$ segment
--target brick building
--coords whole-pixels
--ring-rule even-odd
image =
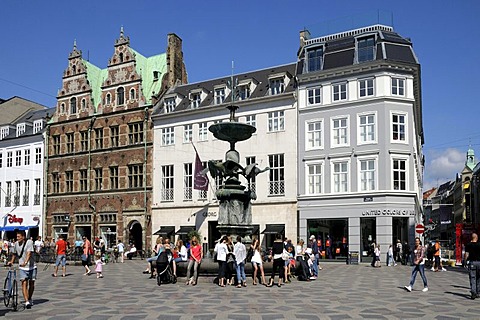
[[[56,111],[48,125],[46,133],[46,185],[45,202],[46,221],[45,236],[54,238],[63,233],[71,243],[85,234],[88,238],[102,237],[110,247],[115,240],[135,243],[138,250],[149,246],[151,233],[152,159],[153,138],[151,116],[152,107],[165,90],[176,83],[186,83],[187,79],[182,50],[182,41],[176,34],[168,34],[167,52],[146,58],[130,47],[130,38],[125,36],[122,28],[120,36],[115,42],[113,55],[109,60],[107,68],[101,69],[82,58],[82,53],[75,45],[68,58],[68,65],[63,75],[62,86],[58,93]]]

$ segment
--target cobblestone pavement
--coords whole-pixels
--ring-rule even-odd
[[[27,310],[22,307],[16,313],[1,305],[0,315],[8,319],[193,319],[356,319],[360,318],[379,319],[480,319],[480,299],[469,300],[468,275],[460,268],[450,269],[446,272],[426,272],[430,290],[425,293],[421,291],[423,286],[419,276],[412,292],[408,292],[402,288],[408,284],[411,267],[403,266],[372,268],[368,264],[348,265],[337,263],[324,263],[318,280],[309,282],[294,281],[281,287],[252,286],[250,279],[246,288],[227,287],[222,289],[212,283],[213,278],[201,278],[197,286],[187,286],[181,277],[177,284],[163,284],[159,286],[142,273],[146,265],[145,261],[135,260],[119,264],[104,265],[104,279],[97,279],[95,275],[84,276],[82,266],[68,266],[66,278],[51,276],[53,265],[44,271],[45,265],[40,264],[32,309]],[[0,272],[0,280],[5,277],[6,270],[2,268]]]

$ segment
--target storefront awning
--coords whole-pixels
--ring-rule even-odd
[[[154,235],[169,236],[176,231],[174,226],[161,226],[160,229],[155,232]]]
[[[282,224],[267,224],[265,230],[262,231],[262,234],[283,234],[284,232],[285,226]]]
[[[253,227],[252,234],[255,235],[259,233],[259,225],[253,225]]]
[[[174,234],[179,235],[187,235],[190,231],[195,230],[195,227],[193,226],[181,226],[179,230]]]
[[[38,228],[38,225],[34,225],[36,226],[8,226],[0,227],[0,231],[8,231],[23,230],[27,230],[33,228]]]

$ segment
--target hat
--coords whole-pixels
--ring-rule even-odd
[[[310,237],[310,241],[311,240],[315,239],[315,235],[311,235]]]

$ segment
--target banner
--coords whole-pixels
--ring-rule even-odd
[[[452,207],[450,206],[441,206],[440,209],[440,224],[442,225],[447,224],[451,224],[452,220]]]
[[[208,179],[206,175],[201,172],[205,169],[204,168],[201,161],[197,151],[195,148],[196,156],[195,162],[194,179],[194,189],[197,190],[202,190],[207,191],[208,189]]]

